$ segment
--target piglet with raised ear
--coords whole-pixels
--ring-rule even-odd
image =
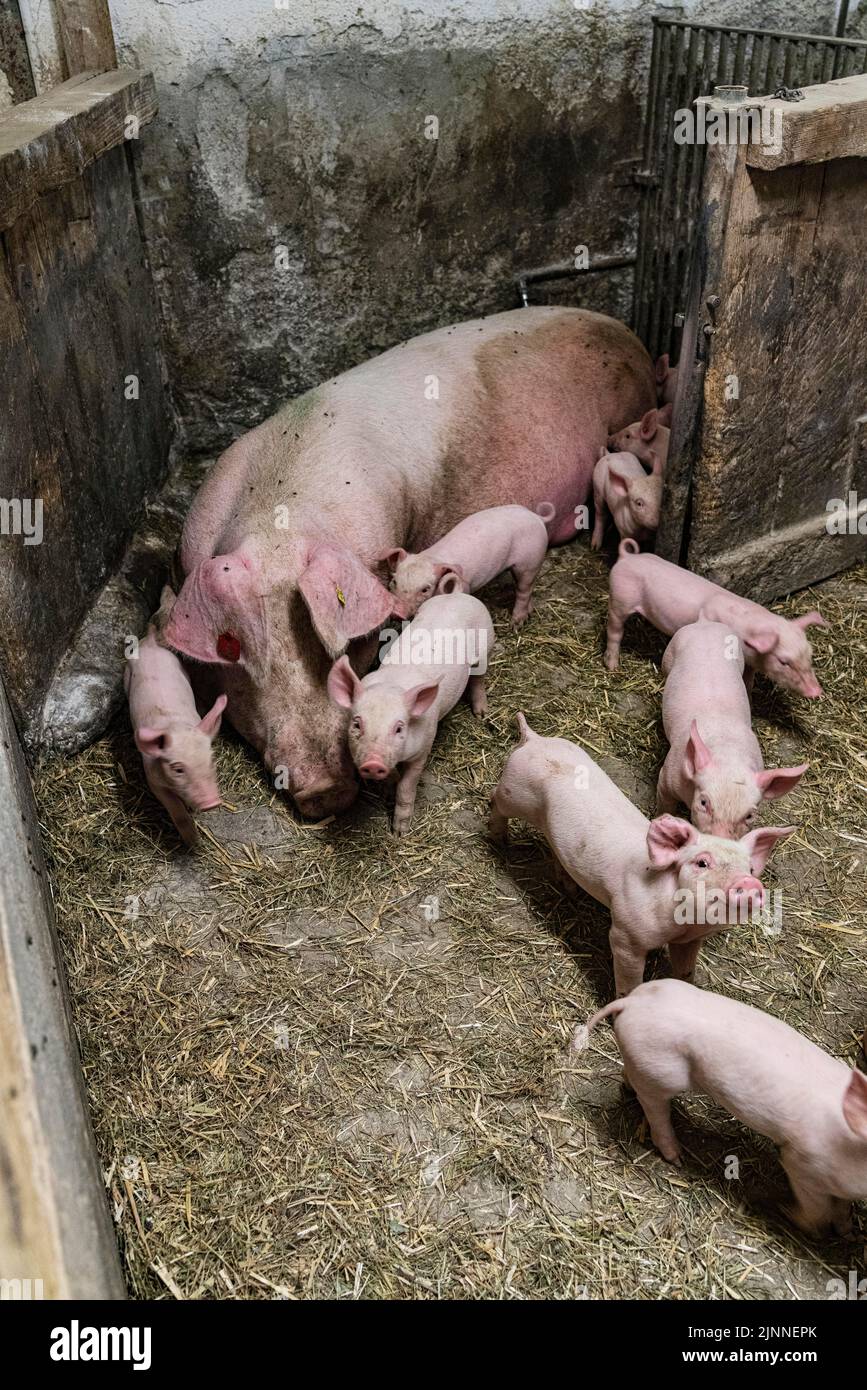
[[[683,978],[693,974],[702,939],[718,931],[747,920],[764,906],[764,888],[759,876],[776,844],[791,833],[791,827],[757,828],[737,841],[703,834],[686,821],[667,815],[649,821],[581,747],[565,739],[539,737],[521,714],[517,715],[522,744],[511,753],[491,800],[491,835],[504,837],[510,819],[517,816],[542,832],[562,867],[570,878],[611,912],[610,940],[617,993],[624,995],[641,983],[648,953],[667,945],[674,972]]]
[[[660,409],[650,409],[642,418],[608,437],[608,448],[615,451],[625,451],[632,454],[653,471],[658,470],[664,473],[669,451],[671,416],[672,407],[668,405]]]
[[[423,602],[434,595],[459,591],[474,593],[505,570],[511,570],[516,582],[516,594],[512,617],[516,626],[524,622],[532,610],[531,596],[534,583],[545,556],[548,545],[547,521],[553,520],[553,506],[546,517],[516,504],[482,510],[467,517],[427,550],[413,554],[400,547],[389,551],[381,559],[391,572],[390,587],[407,617],[413,616]]]
[[[823,695],[812,666],[812,650],[805,633],[809,625],[829,626],[815,610],[793,619],[785,618],[690,571],[653,554],[640,554],[634,541],[628,537],[620,543],[618,560],[610,572],[607,644],[605,662],[609,670],[617,669],[625,622],[632,613],[640,613],[660,631],[669,635],[704,616],[708,621],[723,623],[742,641],[747,664],[781,686],[813,699]]]
[[[671,1123],[670,1101],[684,1092],[705,1094],[747,1126],[777,1144],[796,1202],[788,1213],[797,1225],[811,1234],[831,1225],[843,1236],[851,1230],[850,1202],[867,1198],[867,1076],[830,1055],[776,1017],[730,998],[700,990],[680,980],[653,980],[603,1008],[575,1036],[575,1047],[584,1045],[588,1032],[603,1018],[612,1016],[627,1083],[634,1089],[648,1120],[652,1141],[667,1160],[679,1165],[682,1154]]]
[[[661,664],[666,680],[662,704],[663,725],[671,746],[659,776],[657,812],[674,812],[679,802],[690,807],[692,822],[707,834],[738,838],[754,827],[760,802],[778,798],[795,788],[809,765],[765,769],[759,745],[752,728],[750,704],[744,680],[744,652],[739,638],[725,624],[702,621],[682,627],[670,640]]]
[[[146,779],[152,792],[168,811],[184,842],[190,847],[197,842],[197,829],[188,809],[206,811],[220,805],[220,795],[213,763],[212,743],[217,734],[228,697],[220,695],[209,712],[200,719],[189,680],[177,655],[159,643],[155,628],[151,626],[139,644],[137,657],[128,659],[123,677],[136,744],[142,756]],[[172,593],[167,587],[163,592],[163,606]]]
[[[333,664],[326,683],[330,700],[350,713],[348,736],[350,754],[363,779],[384,783],[393,773],[398,772],[393,829],[397,836],[407,832],[414,808],[418,783],[433,745],[439,722],[467,691],[472,710],[480,717],[487,709],[483,675],[495,640],[490,616],[481,601],[463,592],[438,595],[424,602],[415,617],[392,642],[377,669],[360,680],[345,655]]]
[[[600,549],[603,541],[606,518],[610,512],[620,536],[648,542],[658,529],[663,486],[663,468],[658,458],[654,463],[652,472],[649,476],[635,455],[626,451],[610,453],[603,449],[594,470],[593,489],[595,516],[591,545],[592,549]]]

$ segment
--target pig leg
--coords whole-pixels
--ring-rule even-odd
[[[784,1146],[780,1152],[781,1163],[788,1177],[795,1200],[795,1206],[785,1208],[786,1213],[799,1228],[809,1234],[816,1234],[831,1225],[838,1213],[836,1203],[839,1199],[832,1198],[823,1187],[819,1179],[809,1169],[802,1158]]]
[[[488,830],[491,837],[496,840],[505,841],[508,837],[508,831],[509,817],[500,810],[497,804],[497,793],[495,788],[490,800],[490,810],[488,824]]]
[[[696,964],[702,940],[697,940],[684,943],[670,942],[668,946],[669,957],[673,976],[678,979],[692,983]]]
[[[534,582],[538,571],[538,567],[534,570],[513,568],[512,572],[514,576],[516,585],[516,593],[514,606],[512,612],[512,622],[515,627],[521,625],[533,611],[531,596]]]
[[[168,791],[160,790],[155,793],[168,812],[177,830],[186,846],[191,848],[198,843],[198,831],[195,823],[183,802]]]
[[[672,790],[666,776],[667,759],[661,770],[658,778],[656,812],[657,816],[664,814],[674,814],[679,803],[679,798]]]
[[[468,701],[474,715],[479,718],[487,714],[488,706],[485,686],[484,675],[470,675],[466,692]]]
[[[603,492],[599,490],[594,479],[593,493],[594,499],[594,525],[591,540],[591,548],[596,551],[602,547],[606,518],[606,506]]]
[[[752,667],[745,665],[743,675],[744,684],[749,697],[752,698],[755,672]]]
[[[679,1166],[681,1162],[681,1150],[672,1126],[670,1104],[673,1093],[651,1082],[646,1078],[639,1075],[634,1080],[634,1088],[648,1122],[652,1141],[664,1158],[668,1161]]]
[[[406,763],[397,784],[395,806],[393,821],[393,831],[396,836],[401,836],[407,833],[413,814],[416,798],[418,784],[430,750],[426,749],[424,754]]]
[[[624,631],[625,621],[628,614],[621,615],[615,607],[612,598],[609,602],[605,664],[609,671],[617,670],[619,663],[619,653]]]
[[[617,921],[613,921],[609,936],[609,943],[613,956],[616,996],[625,996],[642,983],[646,962],[646,952],[637,947],[627,932]]]

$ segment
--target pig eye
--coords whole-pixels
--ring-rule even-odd
[[[360,734],[363,727],[361,717],[355,716],[351,722],[350,731],[353,733]]]
[[[751,823],[755,818],[755,812],[751,810],[745,814],[744,819],[745,823]]]
[[[635,500],[635,504],[637,508],[642,509],[645,504],[643,500],[639,498]]]
[[[709,811],[710,809],[710,804],[707,797],[702,796],[699,803],[702,810]]]
[[[706,869],[710,868],[710,859],[705,856],[701,856],[694,861],[697,868]]]
[[[399,720],[395,725],[393,730],[394,734],[399,735],[403,733],[405,729],[405,724]]]
[[[185,771],[184,765],[179,763],[171,763],[170,766],[172,772],[177,775],[183,775]]]
[[[790,662],[787,660],[782,658],[778,658],[779,664],[782,666],[786,667],[790,666]]]
[[[420,593],[428,593],[431,588],[431,584],[426,584],[420,587]]]

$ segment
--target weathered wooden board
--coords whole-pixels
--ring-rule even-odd
[[[0,875],[0,1218],[0,1274],[4,1298],[123,1298],[124,1290],[105,1192],[96,1157],[84,1096],[80,1065],[57,949],[36,814],[29,782],[0,680],[0,841],[3,845],[3,871]]]
[[[746,162],[750,167],[768,170],[777,169],[801,163],[813,164],[846,157],[867,157],[867,74],[847,77],[804,89],[803,100],[795,102],[765,97],[760,104],[764,113],[771,112],[781,126],[780,149],[761,142],[750,143],[745,152]]]
[[[137,131],[155,115],[157,106],[153,76],[130,69],[121,69],[98,76],[87,74],[69,79],[51,92],[10,108],[0,118],[0,230],[4,230],[31,208],[41,194],[76,180],[100,156],[129,138],[130,129]]]
[[[108,0],[56,0],[57,15],[67,72],[70,76],[87,71],[101,73],[117,67],[117,58]]]
[[[688,557],[689,567],[761,599],[825,578],[867,551],[867,536],[829,534],[826,527],[831,499],[845,499],[853,488],[867,493],[867,483],[857,445],[867,398],[867,268],[862,250],[867,161],[849,158],[770,171],[751,168],[740,157],[734,174],[723,252],[713,290],[719,298],[705,382],[700,466],[694,471]]]
[[[0,500],[42,499],[44,535],[40,544],[27,545],[22,535],[0,535],[0,656],[20,730],[25,734],[54,668],[91,599],[123,551],[144,500],[165,476],[171,432],[159,344],[159,319],[135,213],[125,149],[117,147],[87,169],[83,178],[45,194],[6,231],[0,255],[0,354],[5,368],[0,383]]]

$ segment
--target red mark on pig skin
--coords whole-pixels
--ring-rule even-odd
[[[224,660],[231,662],[236,662],[240,659],[241,649],[239,640],[232,633],[223,633],[218,637],[217,644],[217,655]]]

